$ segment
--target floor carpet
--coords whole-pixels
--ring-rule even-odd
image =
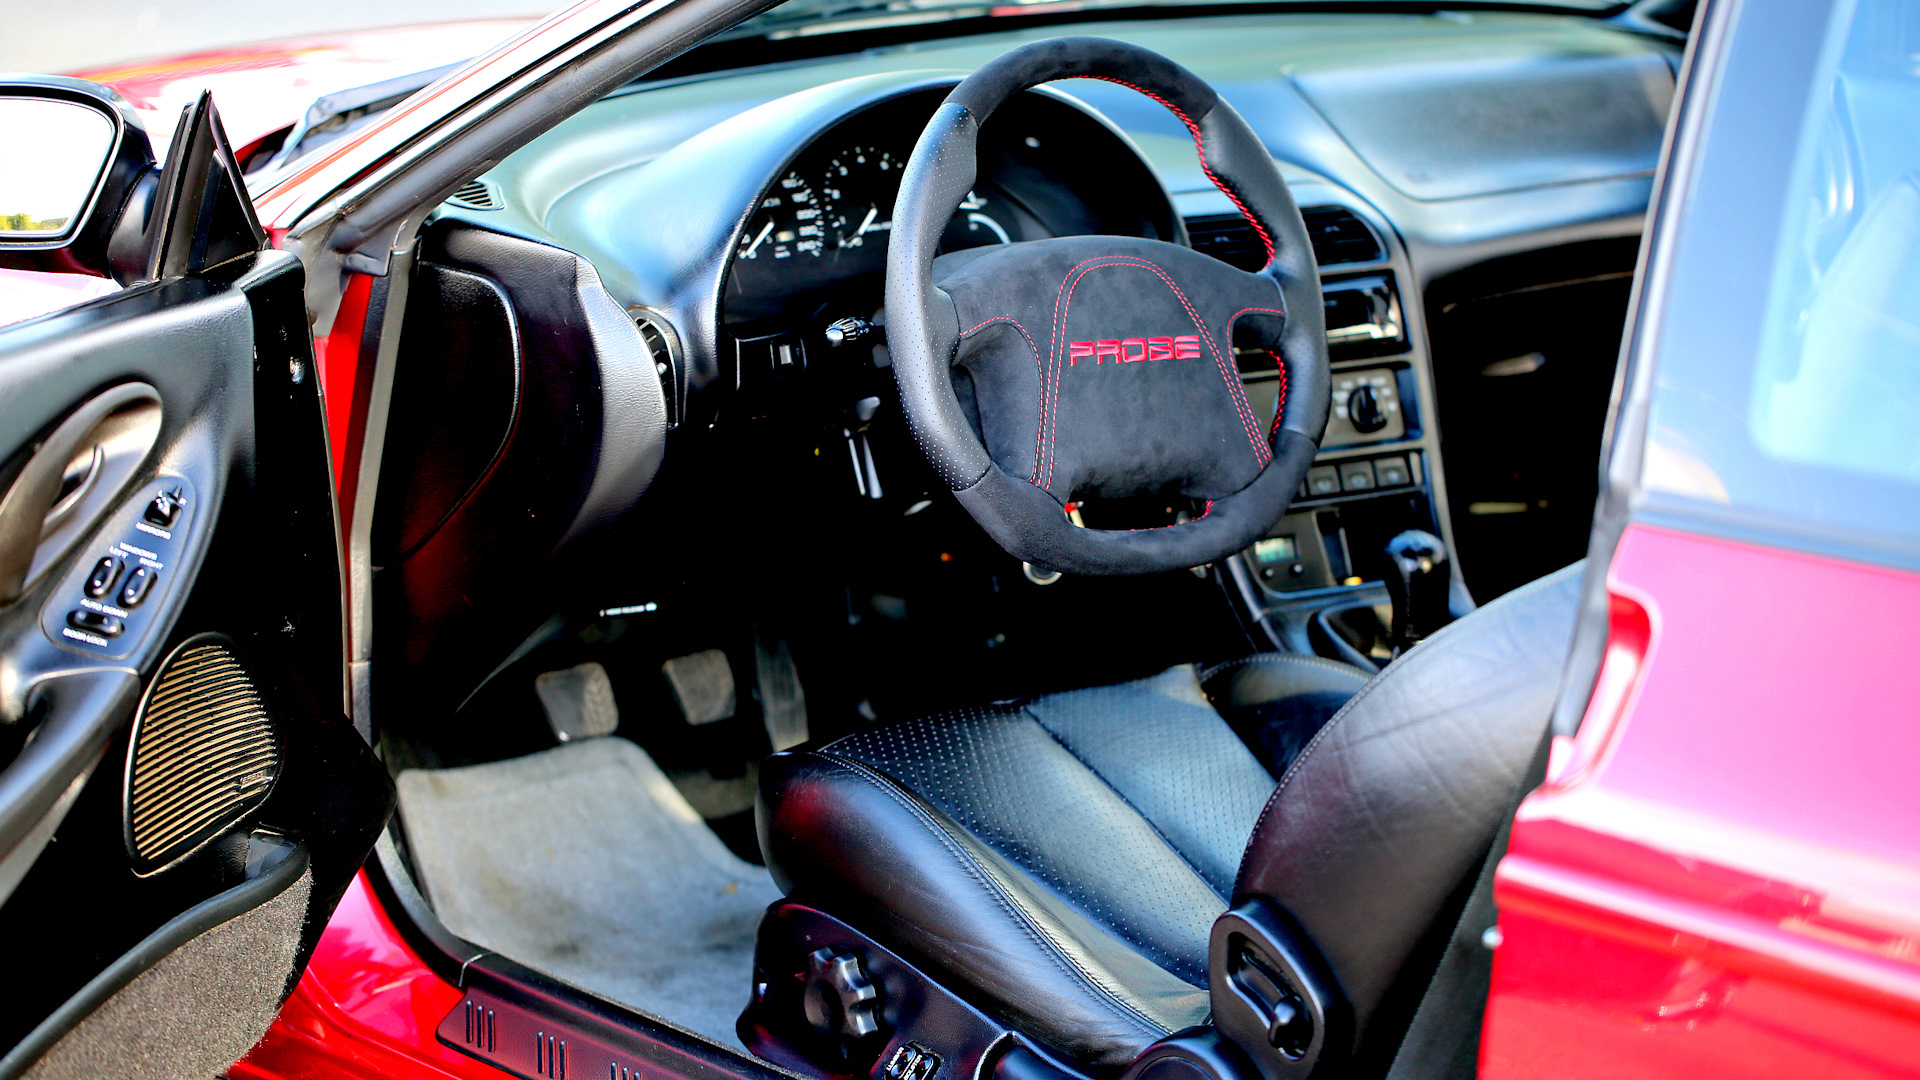
[[[578,741],[533,755],[470,767],[403,771],[398,778],[401,817],[423,888],[440,919],[456,934],[533,968],[738,1048],[733,1024],[749,995],[754,934],[762,912],[779,894],[765,870],[733,856],[640,747],[620,737]]]

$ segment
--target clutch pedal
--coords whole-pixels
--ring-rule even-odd
[[[609,676],[603,666],[595,661],[570,668],[542,673],[535,678],[535,689],[557,739],[562,742],[612,734],[618,728],[619,714]]]

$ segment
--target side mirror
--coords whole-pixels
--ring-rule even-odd
[[[87,81],[53,76],[0,76],[0,131],[7,132],[8,152],[0,157],[0,268],[88,274],[127,281],[139,277],[144,269],[144,226],[157,181],[154,155],[146,132],[129,105],[109,89]]]

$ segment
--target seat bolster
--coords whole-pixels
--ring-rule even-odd
[[[1206,697],[1257,756],[1273,778],[1282,775],[1326,722],[1372,679],[1372,672],[1320,657],[1267,651],[1213,666],[1200,674]]]
[[[987,1013],[1067,1057],[1103,1073],[1118,1072],[1148,1045],[1173,1031],[1203,1022],[1208,1012],[1207,992],[1170,974],[1078,914],[939,810],[876,768],[826,749],[777,755],[763,766],[758,821],[763,852],[778,884],[793,898],[834,912],[902,954]]]
[[[1394,662],[1328,721],[1282,776],[1257,825],[1240,871],[1233,902],[1257,898],[1277,903],[1295,919],[1320,950],[1351,1004],[1358,1038],[1435,918],[1479,863],[1509,809],[1550,718],[1576,619],[1582,564],[1576,564],[1504,596],[1439,632]]]
[[[1364,687],[1374,675],[1355,666],[1315,656],[1277,652],[1263,652],[1211,666],[1201,673],[1202,685],[1210,701],[1218,708],[1247,708],[1302,695],[1337,694],[1343,702]]]

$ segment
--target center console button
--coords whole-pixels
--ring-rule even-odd
[[[1336,494],[1341,490],[1340,473],[1337,467],[1331,465],[1314,467],[1308,471],[1306,481],[1310,494],[1316,496]]]
[[[131,608],[141,604],[149,593],[157,578],[157,573],[147,566],[139,566],[133,570],[120,594],[120,607]]]
[[[77,608],[68,615],[68,622],[74,629],[108,638],[116,637],[124,631],[124,623],[120,618],[100,612]]]
[[[101,558],[89,576],[84,586],[86,597],[97,599],[110,591],[118,579],[122,568],[120,561],[116,557],[109,556]]]
[[[1373,467],[1370,461],[1362,460],[1342,463],[1339,467],[1340,478],[1343,489],[1349,492],[1372,490],[1376,485]]]
[[[1377,459],[1374,464],[1378,484],[1383,487],[1406,485],[1411,482],[1411,478],[1406,458],[1398,456]]]

